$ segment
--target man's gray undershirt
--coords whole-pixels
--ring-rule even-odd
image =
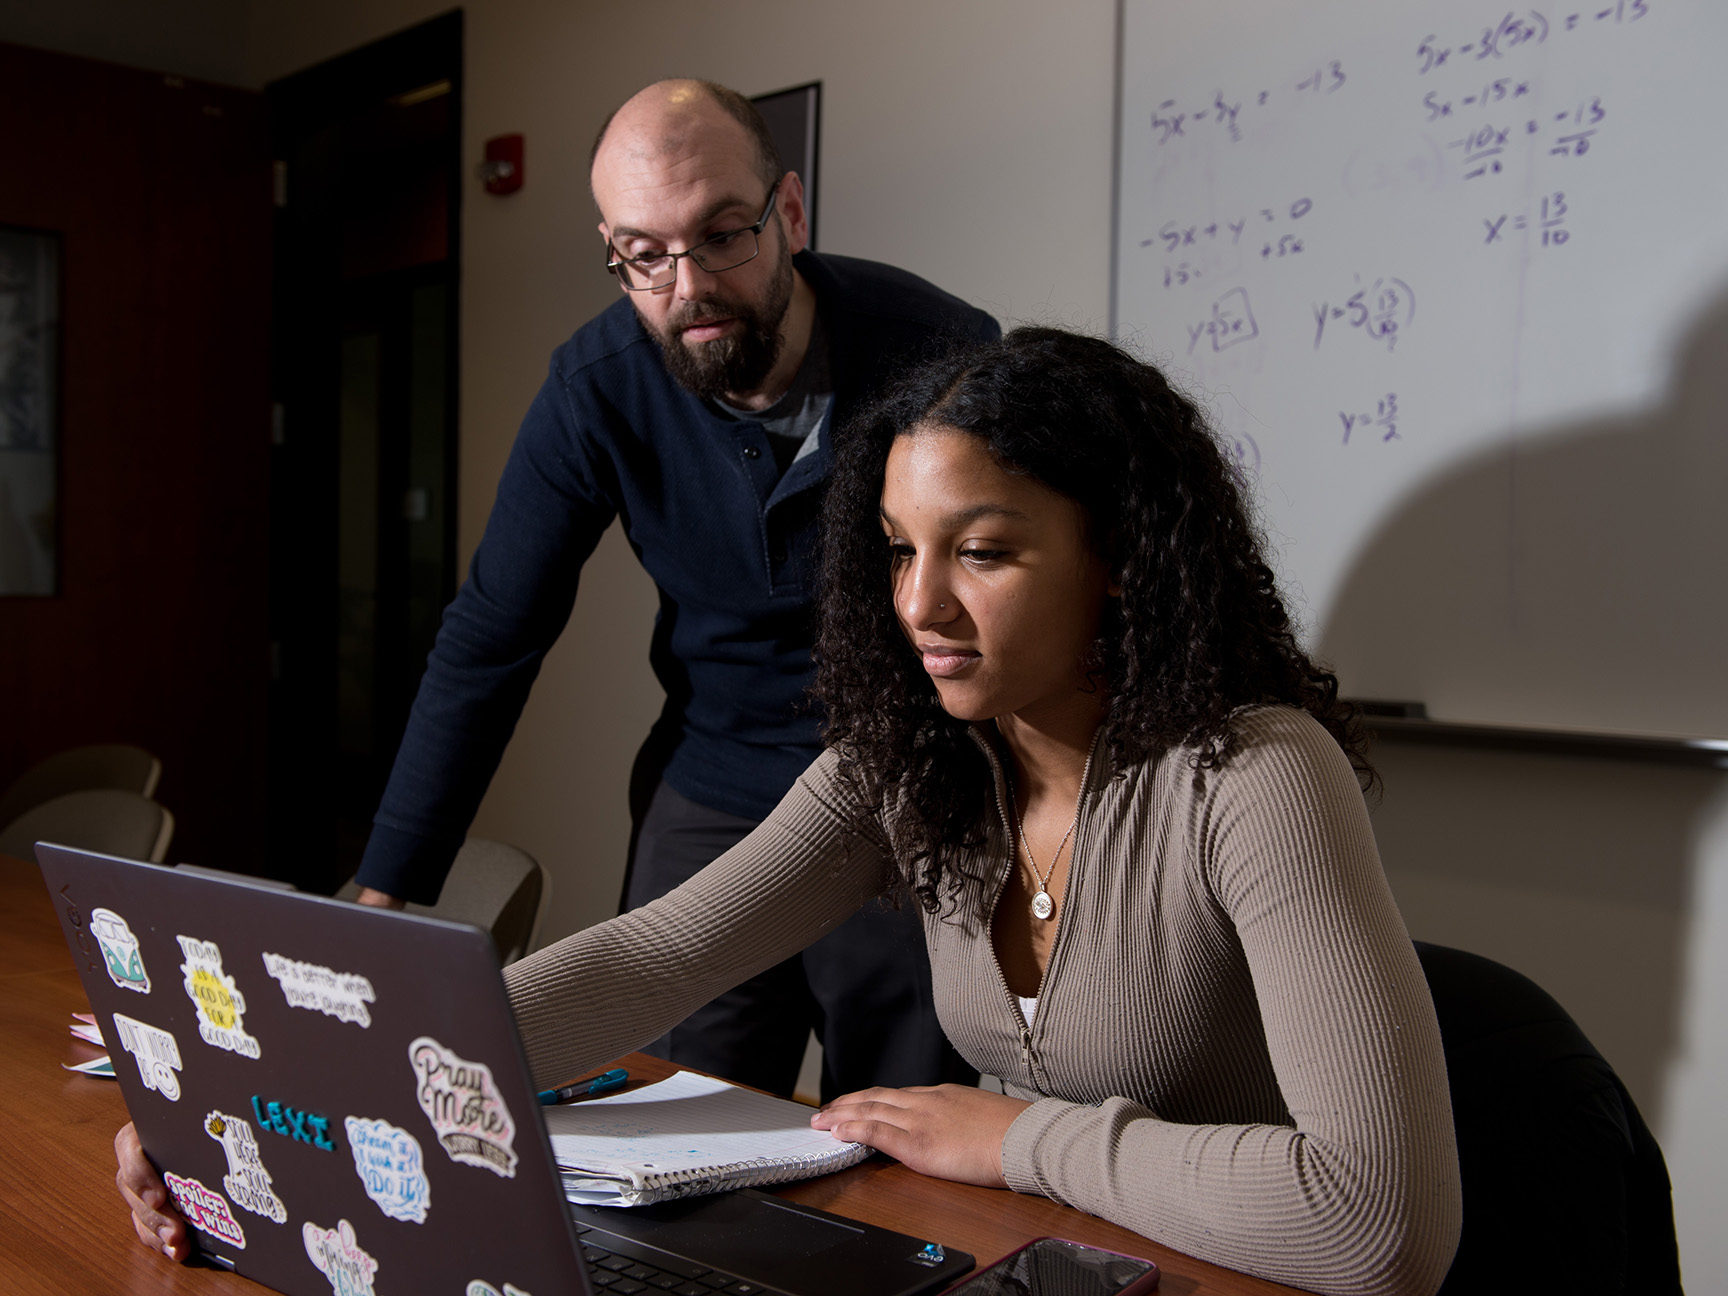
[[[767,434],[781,476],[796,461],[817,448],[819,429],[832,401],[832,387],[827,340],[819,316],[813,322],[806,354],[790,388],[774,405],[761,412],[740,409],[720,400],[710,401],[711,407],[725,417],[761,422]]]

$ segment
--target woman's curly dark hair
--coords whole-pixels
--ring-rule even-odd
[[[843,430],[824,511],[815,694],[826,710],[825,741],[840,752],[840,771],[873,807],[891,803],[894,834],[907,880],[927,910],[937,911],[942,875],[979,842],[991,792],[989,767],[963,722],[949,716],[897,621],[879,509],[889,451],[896,438],[924,425],[956,429],[981,439],[1004,470],[1033,478],[1082,506],[1093,543],[1109,563],[1122,592],[1108,610],[1092,662],[1110,698],[1104,740],[1114,771],[1176,746],[1191,746],[1197,768],[1217,768],[1233,749],[1230,714],[1248,703],[1283,703],[1309,712],[1336,738],[1367,789],[1376,782],[1355,708],[1338,698],[1337,679],[1301,650],[1232,469],[1200,411],[1153,368],[1106,341],[1052,329],[1027,327],[919,366]]]

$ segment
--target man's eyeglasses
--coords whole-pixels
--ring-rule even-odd
[[[773,213],[779,185],[777,181],[770,192],[761,216],[754,224],[715,235],[683,252],[654,252],[631,258],[621,258],[609,241],[607,269],[618,277],[622,287],[630,291],[651,291],[668,287],[676,280],[678,259],[689,257],[705,272],[716,273],[735,268],[755,258],[760,250],[758,237]]]

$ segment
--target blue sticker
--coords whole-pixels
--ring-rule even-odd
[[[420,1144],[411,1133],[384,1120],[347,1116],[344,1122],[357,1173],[368,1195],[388,1217],[424,1224],[430,1205],[430,1189]]]
[[[328,1136],[329,1118],[308,1111],[297,1109],[278,1101],[261,1101],[258,1095],[253,1095],[251,1101],[259,1127],[312,1145],[322,1150],[333,1152],[335,1145]]]

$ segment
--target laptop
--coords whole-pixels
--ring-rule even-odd
[[[141,1140],[190,1226],[204,1260],[294,1296],[553,1296],[666,1291],[701,1296],[915,1296],[940,1289],[973,1267],[971,1255],[750,1190],[640,1208],[579,1208],[566,1202],[489,936],[475,927],[311,896],[240,877],[193,873],[42,843],[36,854]]]

